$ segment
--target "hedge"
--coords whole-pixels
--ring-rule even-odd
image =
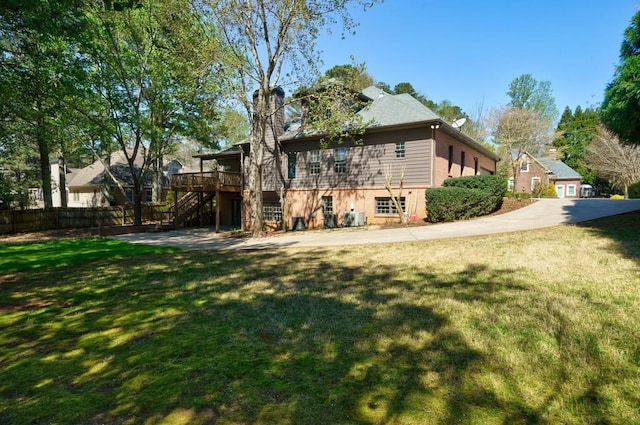
[[[446,179],[443,183],[443,187],[458,187],[481,190],[488,192],[497,200],[501,202],[507,191],[507,181],[503,177],[495,175],[479,175],[475,176],[470,176]]]
[[[500,207],[507,188],[507,183],[505,179],[499,176],[491,175],[475,176],[446,179],[441,188],[427,189],[425,194],[427,205],[427,221],[434,222],[451,221],[470,218],[488,214],[496,210]]]

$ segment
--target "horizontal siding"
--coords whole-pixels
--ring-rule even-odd
[[[334,146],[326,149],[320,149],[318,141],[306,141],[290,143],[285,149],[291,152],[297,152],[296,159],[296,178],[291,180],[291,188],[317,188],[376,187],[383,187],[385,183],[385,164],[391,164],[394,184],[398,185],[402,167],[405,167],[404,186],[415,185],[429,185],[431,173],[431,141],[428,137],[430,130],[422,129],[413,129],[404,131],[384,132],[365,135],[362,145],[345,142],[342,146],[347,149],[347,173],[335,173],[334,168]],[[310,154],[311,150],[320,150],[320,173],[312,176],[309,171],[310,161]],[[405,158],[396,158],[396,142],[405,142]]]

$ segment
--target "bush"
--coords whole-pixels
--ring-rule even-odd
[[[476,176],[472,176],[446,179],[443,183],[443,187],[458,187],[481,190],[488,192],[496,199],[502,200],[507,192],[507,180],[500,176],[494,175],[480,175]]]
[[[628,186],[628,190],[629,198],[640,198],[640,182],[638,182]]]
[[[541,192],[540,196],[543,198],[557,198],[557,192],[554,184],[553,183],[549,183]]]
[[[620,200],[624,199],[624,196],[623,195],[615,194],[616,195],[612,195],[611,194],[610,199],[615,200]]]
[[[457,187],[444,187],[440,188],[426,189],[427,215],[427,221],[435,223],[436,222],[451,221],[462,219],[466,219],[487,214],[493,211],[495,203],[492,198],[485,192],[480,190]]]
[[[427,221],[432,222],[452,221],[462,219],[466,219],[491,213],[500,207],[507,188],[507,183],[505,179],[499,176],[488,175],[480,176],[453,178],[445,180],[442,188],[427,189],[425,194],[427,205]]]

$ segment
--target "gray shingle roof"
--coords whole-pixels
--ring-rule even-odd
[[[95,161],[94,163],[77,171],[67,182],[67,187],[96,186],[104,185],[106,176],[104,165],[101,161]],[[125,156],[122,151],[116,151],[111,154],[110,164],[110,170],[114,177],[119,180],[121,184],[129,186],[133,184],[132,176]],[[138,171],[142,161],[141,154],[137,156],[135,164]],[[144,181],[145,186],[151,184],[151,175],[146,175]]]
[[[582,177],[580,174],[567,165],[561,161],[548,158],[540,158],[536,160],[551,172],[558,178],[565,179],[581,179]]]
[[[367,106],[358,112],[364,123],[369,123],[367,128],[373,128],[391,126],[435,120],[441,120],[441,118],[430,109],[408,94],[391,95],[374,86],[363,89],[362,94],[372,100]],[[280,136],[280,140],[291,140],[302,136],[300,123],[292,123],[284,134]]]

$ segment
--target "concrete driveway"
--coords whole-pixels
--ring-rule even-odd
[[[543,199],[510,213],[458,222],[388,229],[355,228],[312,231],[289,232],[258,238],[236,238],[224,237],[210,229],[183,229],[161,233],[146,233],[121,235],[114,237],[120,240],[151,245],[171,246],[194,250],[246,250],[300,247],[337,246],[426,240],[465,237],[510,232],[514,232],[585,221],[640,210],[640,199],[628,200],[586,199]]]

